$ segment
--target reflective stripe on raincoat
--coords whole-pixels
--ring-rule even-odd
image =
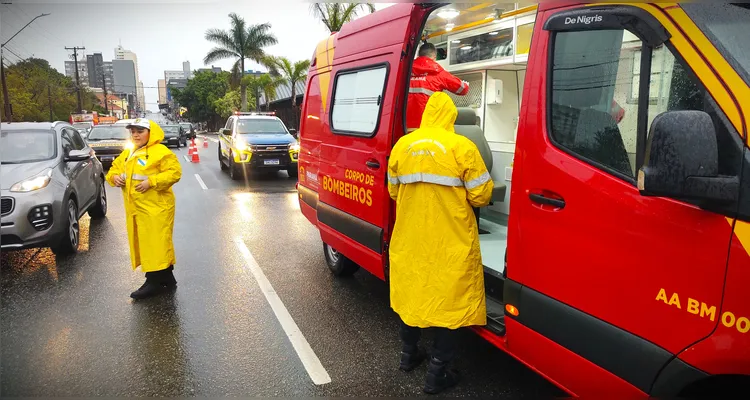
[[[390,269],[391,306],[407,325],[417,327],[443,327],[453,329],[466,326],[487,324],[483,272],[476,219],[472,207],[481,207],[489,203],[494,185],[476,145],[468,139],[455,133],[453,127],[458,111],[447,93],[435,93],[429,98],[419,129],[399,139],[391,153],[388,165],[388,192],[397,204],[395,225],[389,249]]]
[[[181,166],[175,154],[161,143],[164,138],[164,132],[157,123],[150,121],[150,137],[147,145],[139,149],[124,150],[114,161],[105,179],[114,187],[114,175],[124,176],[126,184],[122,187],[124,199],[132,267],[134,271],[140,265],[142,272],[152,272],[165,269],[176,263],[172,238],[175,212],[175,198],[171,187],[181,179]],[[143,193],[136,192],[135,186],[148,178],[151,187]]]

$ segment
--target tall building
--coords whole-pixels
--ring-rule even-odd
[[[161,104],[166,104],[167,102],[167,96],[166,81],[163,79],[159,79],[158,82],[158,103]]]
[[[89,83],[87,62],[83,60],[79,60],[78,65],[78,72],[80,85],[83,87],[89,87]],[[75,84],[75,72],[76,70],[74,61],[65,61],[65,75],[71,78]]]
[[[86,60],[87,68],[89,73],[88,80],[89,86],[93,88],[102,88],[104,81],[104,63],[103,58],[101,53],[95,53],[90,55],[87,55]]]
[[[178,71],[174,70],[170,71],[171,70],[165,70],[164,73],[165,81],[169,81],[171,79],[183,79],[184,77],[184,72],[182,71]]]
[[[142,84],[140,86],[137,84],[141,82],[139,75],[139,72],[137,56],[135,53],[129,50],[125,49],[119,44],[114,50],[115,54],[115,60],[129,60],[133,62],[135,74],[136,88],[136,99],[141,108],[145,110],[145,96]]]
[[[139,109],[143,106],[139,105],[137,98],[137,82],[135,76],[134,62],[130,60],[116,59],[112,61],[114,80],[114,93],[121,95],[130,95],[128,100],[131,105],[131,109]],[[135,98],[133,102],[130,102],[130,97]]]
[[[112,62],[110,61],[105,61],[103,64],[103,72],[105,79],[107,89],[108,93],[113,92],[114,88],[114,76]]]
[[[183,67],[183,74],[185,79],[191,79],[194,77],[192,71],[190,67],[190,63],[189,61],[185,61],[182,63]]]

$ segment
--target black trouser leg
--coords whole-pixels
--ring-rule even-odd
[[[432,353],[433,357],[447,364],[454,358],[457,345],[458,335],[458,331],[445,328],[435,328],[436,331],[434,343],[434,349]]]
[[[411,352],[415,351],[421,336],[421,329],[416,327],[412,327],[407,325],[401,320],[399,333],[403,344],[404,351]]]

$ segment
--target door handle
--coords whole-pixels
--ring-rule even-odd
[[[380,163],[376,160],[367,160],[365,164],[370,168],[375,169],[379,169],[380,167]]]
[[[545,205],[549,205],[560,209],[564,208],[566,204],[564,200],[548,197],[541,194],[535,193],[529,193],[530,200],[536,203]]]

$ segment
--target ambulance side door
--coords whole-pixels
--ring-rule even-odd
[[[328,52],[333,62],[330,77],[327,125],[320,149],[321,162],[319,171],[320,187],[317,207],[318,225],[323,241],[376,276],[384,278],[384,235],[390,224],[391,199],[388,194],[386,180],[388,159],[395,130],[403,135],[402,118],[410,59],[407,55],[417,37],[412,32],[421,29],[426,7],[409,4],[399,4],[379,11],[381,20],[362,25],[355,22],[345,25],[335,43]]]

